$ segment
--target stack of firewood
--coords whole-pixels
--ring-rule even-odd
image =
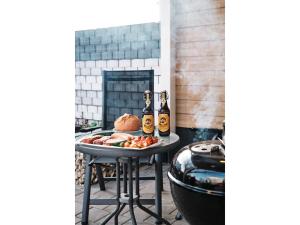
[[[81,185],[84,184],[85,174],[86,160],[84,154],[79,152],[75,152],[75,182],[77,185]],[[102,164],[101,167],[103,172],[103,176],[106,177],[110,177],[115,176],[115,169],[112,165],[108,164]],[[98,182],[98,178],[96,174],[96,169],[94,164],[92,170],[91,183],[94,184]]]

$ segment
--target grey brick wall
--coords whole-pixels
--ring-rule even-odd
[[[75,31],[75,60],[78,61],[101,60],[120,59],[134,59],[139,58],[143,59],[150,58],[160,58],[160,23],[148,23],[144,24],[139,24],[126,26],[106,28],[91,30]]]

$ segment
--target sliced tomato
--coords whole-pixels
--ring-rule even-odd
[[[145,140],[148,146],[152,144],[152,138],[151,137],[147,137],[146,140]]]

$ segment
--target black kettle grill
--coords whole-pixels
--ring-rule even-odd
[[[220,140],[211,140],[209,141],[203,141],[194,143],[184,147],[176,153],[172,161],[170,169],[168,173],[168,177],[170,181],[171,191],[174,201],[178,209],[186,220],[191,225],[225,225],[225,148],[224,143]]]

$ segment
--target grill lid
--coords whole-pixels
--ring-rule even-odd
[[[180,185],[192,190],[202,192],[209,194],[219,195],[223,196],[225,192],[225,151],[220,141],[212,140],[214,141],[207,141],[197,142],[186,146],[177,152],[172,161],[169,174],[169,178],[173,181]]]

